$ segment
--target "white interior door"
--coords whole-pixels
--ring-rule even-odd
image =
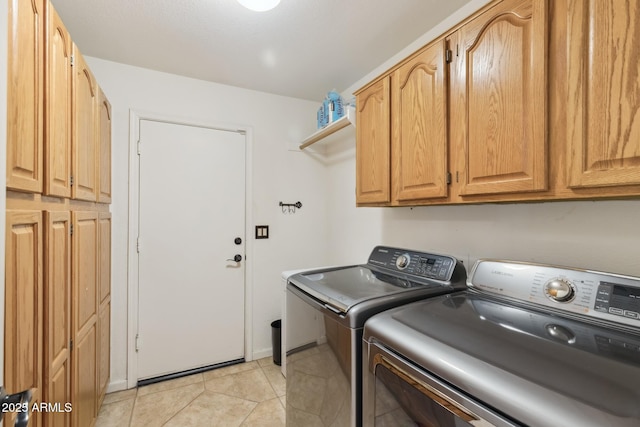
[[[245,227],[245,136],[237,132],[140,119],[139,211],[138,354],[138,379],[146,379],[184,371],[244,357]],[[236,254],[242,257],[240,262],[231,261]]]

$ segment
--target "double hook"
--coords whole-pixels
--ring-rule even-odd
[[[297,202],[292,204],[288,203],[279,202],[279,206],[281,207],[282,211],[283,214],[294,213],[296,212],[296,209],[300,209],[302,207],[302,203],[299,201]]]

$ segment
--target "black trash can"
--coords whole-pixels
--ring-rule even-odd
[[[281,319],[271,322],[272,334],[273,360],[274,364],[281,366]]]

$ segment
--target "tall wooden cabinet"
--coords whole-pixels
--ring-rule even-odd
[[[111,198],[111,106],[51,4],[40,0],[10,0],[9,5],[9,26],[7,181],[4,374],[6,390],[13,392],[34,388],[34,401],[58,406],[55,412],[33,412],[29,426],[92,427],[109,382],[110,324],[111,215],[108,208]],[[13,424],[9,416],[4,423]]]

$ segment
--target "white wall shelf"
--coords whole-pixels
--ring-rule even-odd
[[[317,142],[350,125],[356,126],[355,108],[350,106],[345,106],[345,115],[339,119],[318,130],[302,141],[299,147],[302,150]]]

